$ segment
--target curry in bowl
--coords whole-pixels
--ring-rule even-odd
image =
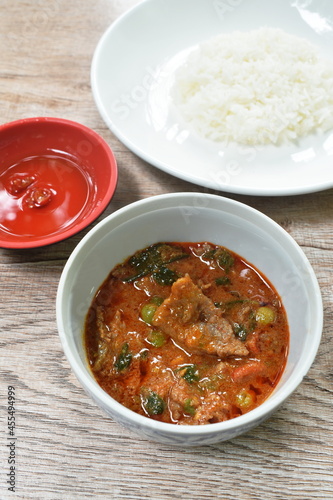
[[[223,247],[207,242],[161,242],[140,250],[112,270],[94,297],[85,322],[85,346],[91,370],[99,385],[118,402],[137,413],[162,422],[190,425],[216,423],[235,418],[257,407],[271,394],[278,382],[286,364],[289,345],[289,331],[287,317],[280,297],[270,282],[252,265],[235,253]]]

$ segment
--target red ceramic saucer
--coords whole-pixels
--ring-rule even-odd
[[[102,213],[109,203],[116,188],[118,172],[115,157],[109,146],[97,133],[83,125],[72,121],[56,118],[43,117],[23,119],[0,126],[0,247],[9,248],[32,248],[51,244],[72,236],[89,225]]]

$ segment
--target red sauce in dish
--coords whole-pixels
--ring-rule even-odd
[[[85,207],[92,189],[92,182],[81,166],[71,157],[58,151],[53,153],[25,158],[4,170],[0,175],[0,229],[14,235],[39,237],[54,234],[74,223]]]

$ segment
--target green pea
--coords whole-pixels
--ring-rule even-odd
[[[162,331],[154,330],[148,334],[148,342],[152,344],[153,346],[157,347],[161,347],[165,344],[166,340],[165,336]]]
[[[147,324],[151,324],[155,313],[158,306],[156,304],[150,303],[146,303],[148,304],[143,305],[141,309],[140,315],[143,321],[147,323]]]
[[[262,306],[264,307],[259,307],[257,311],[256,312],[256,321],[261,325],[266,325],[274,322],[276,318],[276,314],[274,310],[267,306]]]
[[[245,409],[250,407],[254,402],[254,398],[252,394],[244,389],[239,393],[236,395],[236,399],[237,405],[241,408]]]

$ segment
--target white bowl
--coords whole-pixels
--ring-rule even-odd
[[[276,223],[258,211],[241,203],[215,195],[196,193],[177,193],[157,196],[136,202],[119,210],[96,225],[79,243],[65,265],[59,284],[56,307],[58,328],[64,351],[73,370],[83,387],[99,406],[116,421],[128,428],[156,441],[184,446],[205,445],[233,438],[253,428],[269,417],[294,391],[308,371],[316,355],[321,337],[323,317],[323,310],[320,290],[314,272],[305,255],[295,241]],[[89,368],[83,342],[83,334],[85,317],[94,295],[113,267],[138,250],[158,241],[209,241],[226,247],[242,256],[260,270],[273,284],[282,298],[288,316],[290,331],[290,347],[286,368],[273,394],[259,407],[244,415],[228,421],[207,425],[185,426],[162,423],[137,414],[118,403],[97,384]]]

